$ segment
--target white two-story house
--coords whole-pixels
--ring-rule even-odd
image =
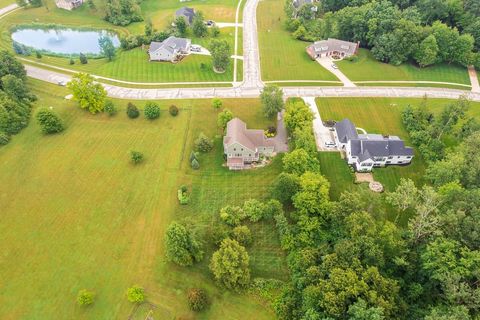
[[[252,162],[259,161],[261,156],[270,157],[274,155],[275,149],[274,141],[265,137],[263,130],[259,130],[247,129],[245,122],[244,122],[238,118],[234,118],[227,123],[226,134],[223,139],[224,153],[227,161],[227,165],[230,170],[241,170],[249,167]]]
[[[396,136],[385,136],[377,134],[358,134],[356,128],[350,120],[345,119],[335,124],[335,136],[340,149],[345,151],[348,164],[352,166],[357,171],[370,171],[375,167],[383,167],[389,165],[403,165],[408,164],[413,160],[414,153],[412,148],[405,146],[404,141]]]

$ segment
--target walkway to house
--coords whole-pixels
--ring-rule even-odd
[[[333,68],[332,65],[335,62],[329,57],[321,57],[316,59],[317,62],[322,66],[333,74],[342,82],[345,87],[356,87],[356,85],[346,76],[337,68]]]
[[[361,133],[366,135],[367,133],[365,129],[358,127],[356,127],[357,132],[358,131],[361,131]]]
[[[473,66],[469,66],[468,69],[468,71],[472,88],[471,91],[474,92],[480,92],[480,87],[477,75],[477,73],[474,67]]]
[[[288,140],[287,131],[284,124],[283,116],[283,112],[277,114],[277,129],[275,137],[271,138],[270,139],[274,142],[274,146],[277,153],[283,153],[288,151]]]
[[[318,108],[315,101],[315,97],[304,97],[302,98],[310,109],[314,116],[313,123],[313,129],[316,143],[318,151],[337,151],[337,148],[325,148],[325,142],[335,142],[329,129],[323,125]]]

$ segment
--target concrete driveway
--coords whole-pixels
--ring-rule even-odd
[[[309,107],[312,112],[314,116],[313,125],[313,129],[317,147],[317,151],[337,151],[337,147],[326,147],[324,142],[335,142],[332,132],[328,128],[324,126],[317,106],[314,97],[304,97],[302,98]]]
[[[320,57],[322,58],[317,58],[316,61],[326,69],[336,76],[344,85],[346,87],[356,87],[356,85],[347,77],[337,68],[331,66],[335,63],[334,62],[331,58],[327,57]]]

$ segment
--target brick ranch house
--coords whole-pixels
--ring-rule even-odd
[[[69,11],[79,7],[83,4],[83,0],[56,0],[55,3],[57,7],[62,9],[69,10]]]
[[[240,170],[249,168],[252,162],[256,162],[259,161],[261,156],[270,157],[274,155],[275,151],[275,144],[273,140],[265,137],[263,130],[247,129],[246,123],[238,118],[234,118],[227,123],[226,134],[223,139],[224,153],[227,161],[227,165],[230,170]]]
[[[411,163],[414,153],[412,148],[405,146],[404,141],[396,136],[385,136],[377,134],[358,134],[355,126],[349,119],[345,119],[335,124],[335,137],[337,144],[341,150],[345,151],[348,164],[352,166],[356,171],[365,172],[369,172],[375,167],[384,167],[390,165],[405,165]]]
[[[358,52],[359,46],[359,42],[357,43],[350,42],[331,38],[325,40],[317,41],[312,44],[306,48],[307,54],[314,60],[323,57],[336,56],[340,58],[345,58],[354,55]]]

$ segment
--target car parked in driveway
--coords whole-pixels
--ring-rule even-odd
[[[201,52],[201,46],[197,45],[191,45],[190,47],[190,51],[193,52]]]
[[[334,63],[332,63],[331,67],[334,69],[338,69],[338,66]]]
[[[335,142],[329,141],[325,141],[324,143],[325,147],[329,148],[333,148],[337,146],[336,145]]]

